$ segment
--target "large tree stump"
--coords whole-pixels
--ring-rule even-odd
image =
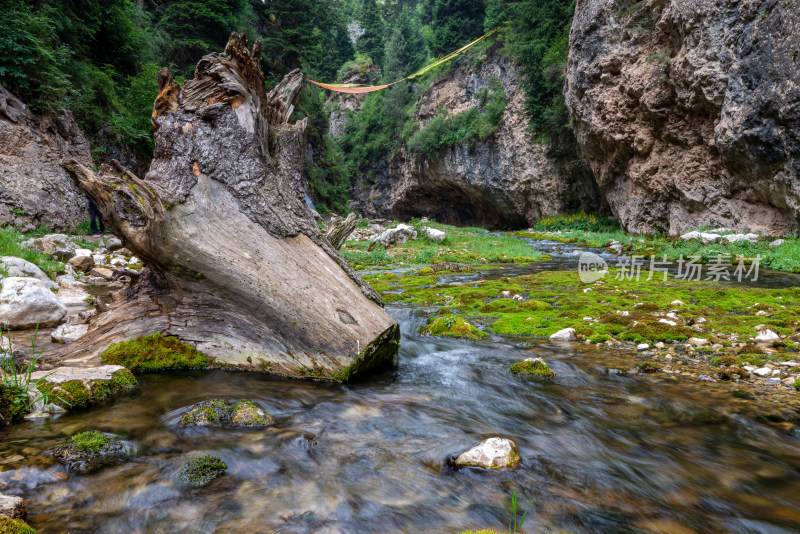
[[[341,247],[355,228],[357,221],[356,213],[350,213],[346,218],[336,217],[331,221],[329,227],[326,232],[325,236],[331,246],[337,250],[341,248]]]
[[[251,55],[244,36],[233,33],[224,52],[207,55],[199,61],[194,78],[180,87],[165,68],[159,75],[159,92],[152,118],[156,133],[154,160],[143,180],[119,166],[97,174],[74,160],[62,164],[103,212],[106,224],[146,265],[133,286],[117,293],[111,308],[93,319],[87,336],[51,355],[50,362],[91,362],[113,342],[158,332],[174,336],[213,357],[218,367],[267,371],[288,376],[342,380],[391,359],[398,349],[399,328],[383,309],[381,300],[322,237],[304,200],[302,184],[306,120],[288,124],[304,80],[299,69],[290,73],[267,95],[259,65],[260,49],[257,41]]]

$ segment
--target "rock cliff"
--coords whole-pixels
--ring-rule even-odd
[[[667,232],[672,235],[701,226],[725,226],[744,231],[787,233],[800,228],[800,30],[800,6],[796,0],[739,1],[651,0],[579,0],[571,33],[566,95],[582,154],[588,160],[605,199],[626,230],[637,232]]]
[[[374,182],[356,189],[358,208],[364,216],[395,218],[402,220],[417,216],[427,216],[442,222],[459,225],[478,225],[493,228],[527,227],[541,216],[572,211],[597,211],[602,208],[597,188],[588,169],[566,165],[548,157],[546,147],[531,143],[527,130],[528,121],[523,112],[524,95],[519,86],[521,76],[511,60],[495,50],[481,64],[464,63],[437,82],[421,95],[414,118],[421,126],[432,120],[438,109],[443,108],[454,114],[479,105],[479,95],[495,79],[501,83],[508,101],[504,115],[495,134],[470,149],[463,142],[445,150],[434,159],[410,154],[406,149],[391,158],[375,163]],[[336,131],[342,131],[341,115],[337,115]],[[352,108],[346,99],[341,106]]]
[[[69,115],[59,117],[35,115],[19,100],[0,85],[0,226],[10,224],[23,231],[33,230],[37,225],[45,225],[56,230],[70,230],[88,218],[85,199],[60,164],[62,158],[74,159],[87,166],[91,166],[91,156],[87,140]]]

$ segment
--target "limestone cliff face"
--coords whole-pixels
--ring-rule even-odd
[[[85,199],[60,164],[61,158],[71,158],[91,167],[91,157],[88,142],[71,117],[36,116],[20,101],[0,85],[0,226],[10,224],[23,231],[33,230],[37,225],[44,225],[56,230],[69,230],[88,218]]]
[[[510,228],[528,226],[543,215],[582,210],[597,211],[600,207],[599,194],[588,170],[561,165],[548,157],[546,147],[532,143],[526,131],[528,122],[523,112],[524,95],[519,86],[520,76],[511,60],[496,52],[478,65],[462,65],[436,83],[421,96],[414,118],[422,125],[432,119],[439,107],[457,113],[479,105],[478,96],[495,78],[501,83],[509,101],[497,132],[471,149],[462,143],[445,150],[434,159],[411,155],[405,150],[374,165],[374,182],[356,190],[357,208],[364,216],[395,218],[403,220],[416,216],[427,216],[445,223]],[[343,127],[336,122],[337,131]]]
[[[611,209],[626,229],[638,232],[664,231],[672,234],[707,225],[770,233],[787,233],[800,228],[800,7],[797,1],[669,0],[579,0],[571,35],[566,94],[582,154],[588,159],[600,188]]]

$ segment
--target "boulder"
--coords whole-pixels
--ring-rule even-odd
[[[72,324],[62,324],[51,333],[51,340],[55,343],[68,343],[76,340],[85,335],[88,330],[88,325],[84,324],[70,325]]]
[[[42,237],[30,239],[21,244],[30,249],[47,254],[52,255],[59,251],[71,253],[73,256],[77,247],[71,240],[70,236],[63,234],[49,234]]]
[[[93,276],[102,278],[106,280],[110,280],[114,277],[114,272],[110,269],[102,267],[95,267],[91,269],[90,274]]]
[[[248,400],[241,400],[236,402],[216,399],[201,402],[190,407],[180,420],[180,426],[185,427],[191,427],[228,424],[233,426],[260,427],[266,426],[272,423],[273,419],[254,403]]]
[[[420,232],[427,237],[432,241],[439,243],[443,242],[446,238],[447,234],[443,231],[425,226],[420,228]]]
[[[760,237],[758,234],[751,233],[749,234],[734,234],[723,237],[725,242],[732,243],[743,241],[747,241],[753,243],[757,242]]]
[[[91,255],[83,255],[79,256],[77,255],[70,259],[68,263],[78,270],[78,271],[87,272],[91,271],[95,264]]]
[[[30,262],[20,258],[9,256],[0,257],[0,263],[7,272],[9,277],[30,277],[43,281],[48,288],[57,288],[58,284],[54,283],[41,269],[34,264]]]
[[[411,225],[399,224],[394,228],[388,229],[381,233],[369,246],[369,250],[380,244],[387,248],[394,244],[405,244],[409,239],[413,240],[417,240],[417,233]]]
[[[574,328],[565,328],[551,335],[549,339],[559,341],[571,341],[577,339],[576,332]]]
[[[2,281],[2,289],[0,289],[0,323],[6,327],[19,329],[49,326],[54,326],[61,322],[67,312],[67,308],[42,281],[34,278],[9,277]]]
[[[718,234],[706,233],[701,233],[700,238],[703,244],[707,244],[714,243],[718,242],[722,237],[722,236]]]
[[[773,249],[779,247],[785,243],[785,239],[778,239],[769,243],[769,248]]]
[[[60,367],[50,370],[37,371],[31,374],[31,381],[35,382],[41,379],[39,389],[50,393],[52,402],[59,406],[68,410],[81,408],[98,403],[122,392],[134,389],[137,385],[137,381],[129,370],[121,366],[115,365],[106,365],[98,367]]]
[[[456,467],[471,467],[487,469],[513,468],[521,463],[521,459],[516,444],[509,439],[497,437],[493,437],[485,440],[476,446],[460,454],[451,460],[451,464]]]
[[[107,250],[112,251],[118,250],[123,248],[123,243],[119,238],[115,237],[111,237],[106,241],[105,246]]]
[[[0,494],[0,516],[3,516],[14,519],[25,519],[27,516],[27,509],[24,500],[20,497]]]
[[[768,329],[759,331],[756,337],[756,341],[761,341],[766,342],[779,340],[780,338],[778,334],[772,330]]]
[[[691,231],[680,236],[680,239],[684,240],[688,240],[701,239],[701,232],[695,231]]]
[[[127,454],[122,442],[115,435],[94,431],[88,431],[73,435],[67,443],[47,452],[65,466],[69,472],[89,472],[95,470],[104,465],[117,462]]]

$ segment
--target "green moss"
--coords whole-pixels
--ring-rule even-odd
[[[742,364],[747,363],[758,367],[762,367],[764,365],[764,361],[761,354],[739,354],[738,359]]]
[[[107,435],[97,431],[87,431],[75,435],[71,437],[72,445],[80,451],[89,452],[99,452],[109,443],[110,439]]]
[[[611,336],[607,334],[594,334],[588,337],[590,342],[596,344],[603,343],[611,339]]]
[[[36,534],[36,530],[29,526],[23,521],[19,519],[12,519],[5,516],[0,516],[0,534]]]
[[[252,402],[248,400],[239,400],[233,407],[231,415],[231,422],[237,425],[250,427],[265,426],[273,423],[273,419],[259,408]]]
[[[661,369],[658,363],[650,361],[639,363],[638,367],[639,371],[643,373],[655,373],[660,371]]]
[[[751,400],[756,399],[754,395],[748,391],[744,390],[733,390],[732,395],[736,398],[738,398],[747,400]]]
[[[793,385],[793,386],[796,390],[800,391],[800,379],[796,381],[795,381]]]
[[[529,358],[522,361],[514,363],[510,367],[511,372],[515,374],[527,377],[553,378],[556,374],[552,371],[544,360],[540,358]]]
[[[217,456],[206,455],[189,461],[181,470],[179,474],[179,479],[186,485],[193,488],[199,488],[207,485],[217,478],[225,474],[227,470],[227,465]]]
[[[27,403],[19,401],[23,398],[24,392],[18,388],[0,382],[0,418],[0,426],[3,422],[8,423],[12,423],[22,419],[27,412]]]
[[[452,316],[442,317],[436,319],[421,330],[422,333],[431,335],[463,338],[475,340],[487,337],[489,335],[481,331],[473,325],[461,317]]]
[[[208,367],[212,363],[211,359],[190,345],[183,343],[175,337],[166,337],[158,333],[113,344],[101,355],[102,361],[107,364],[121,365],[135,372],[157,371],[167,369],[179,369],[202,368]]]
[[[718,365],[716,366],[724,367],[736,365],[739,363],[739,359],[733,355],[724,355],[717,357],[711,358],[710,361],[713,365]]]
[[[181,426],[202,426],[230,421],[231,407],[227,401],[216,399],[201,402],[191,407],[182,417],[180,421]]]
[[[80,379],[59,383],[54,392],[56,395],[55,400],[59,405],[71,407],[84,407],[89,405],[92,400],[92,394],[89,388]]]

